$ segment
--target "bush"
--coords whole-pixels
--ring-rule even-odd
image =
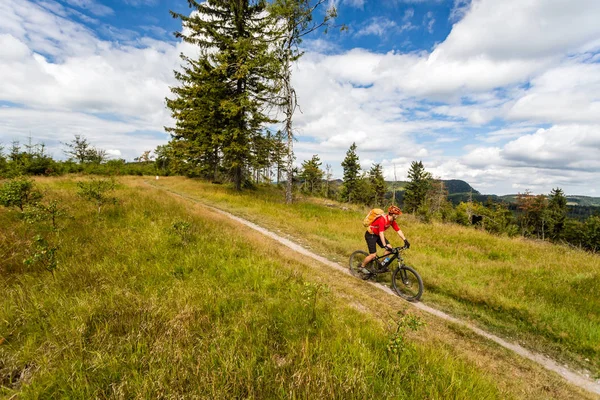
[[[42,198],[42,194],[35,189],[33,180],[21,177],[12,179],[4,183],[0,189],[0,205],[7,207],[16,207],[23,211],[25,206],[29,204],[35,204]]]
[[[108,204],[118,204],[118,198],[111,196],[112,192],[116,189],[116,183],[114,179],[95,179],[93,178],[89,181],[81,181],[76,184],[79,188],[78,195],[89,201],[93,202],[96,205],[99,215],[102,207]]]

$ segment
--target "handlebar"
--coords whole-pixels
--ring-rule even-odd
[[[407,247],[405,244],[404,246],[398,247],[396,247],[389,250],[393,252],[394,253],[396,253],[407,249]]]

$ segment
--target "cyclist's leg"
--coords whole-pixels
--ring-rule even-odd
[[[377,255],[376,250],[378,235],[376,235],[372,234],[367,231],[365,234],[365,239],[367,243],[369,255],[364,259],[362,265],[360,267],[365,268],[368,263],[372,261]]]
[[[377,245],[385,250],[385,251],[384,255],[388,255],[392,253],[384,246],[386,246],[390,243],[387,240],[387,238],[383,238],[385,239],[385,243],[382,243],[381,239],[378,235],[377,238]]]

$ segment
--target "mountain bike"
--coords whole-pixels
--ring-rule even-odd
[[[417,301],[421,298],[423,291],[423,284],[422,279],[415,269],[409,266],[405,265],[401,252],[407,248],[405,246],[393,248],[390,254],[377,257],[367,264],[366,268],[361,268],[361,264],[368,255],[367,252],[360,250],[353,252],[349,261],[349,267],[351,274],[365,280],[370,279],[380,274],[390,272],[390,268],[393,262],[397,260],[397,267],[392,273],[392,286],[395,292],[401,297],[412,302]],[[389,258],[386,263],[385,258]]]

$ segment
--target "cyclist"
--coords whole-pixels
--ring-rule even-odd
[[[402,214],[400,208],[392,204],[388,209],[388,214],[377,217],[368,228],[365,234],[365,239],[367,243],[369,254],[364,260],[361,266],[361,272],[366,273],[370,272],[365,268],[367,264],[377,256],[376,252],[377,248],[378,244],[381,248],[385,248],[385,255],[390,254],[391,246],[384,236],[384,231],[391,226],[397,233],[404,242],[405,246],[409,248],[410,244],[401,230],[395,220]]]

